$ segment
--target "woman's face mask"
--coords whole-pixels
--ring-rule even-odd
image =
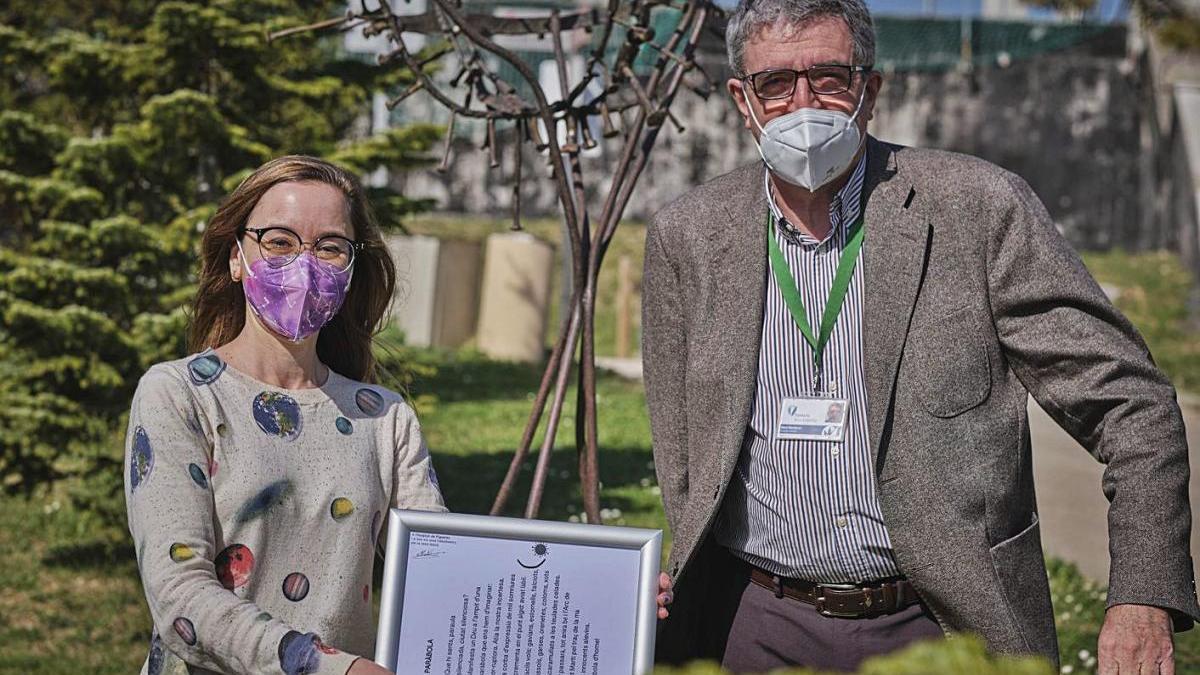
[[[750,98],[751,94],[743,82],[742,86],[751,118],[761,134],[755,142],[764,162],[772,174],[789,183],[814,192],[843,173],[850,165],[862,144],[862,135],[855,121],[862,108],[866,90],[865,85],[852,116],[836,110],[802,108],[770,120],[765,126],[759,124]]]
[[[302,252],[295,260],[281,267],[273,267],[261,258],[248,264],[239,238],[237,245],[247,271],[243,279],[243,289],[253,311],[268,328],[291,341],[299,342],[316,333],[336,315],[344,301],[353,275],[353,263],[346,269],[340,269],[329,263],[319,260],[308,251]]]

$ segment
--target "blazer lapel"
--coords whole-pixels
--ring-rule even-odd
[[[895,153],[892,147],[868,137],[868,168],[864,188],[867,198],[865,221],[867,229],[864,250],[864,301],[863,338],[868,404],[867,415],[872,456],[877,473],[882,469],[881,446],[902,351],[907,338],[912,313],[924,276],[930,233],[930,224],[909,209],[911,204],[918,196],[910,182],[903,181],[897,170]]]
[[[719,354],[726,367],[723,379],[728,423],[724,428],[730,430],[731,438],[723,439],[720,469],[723,475],[736,463],[743,435],[750,418],[756,386],[767,270],[766,235],[767,200],[763,185],[763,168],[757,164],[745,171],[744,177],[724,205],[727,220],[713,233],[710,264],[717,270],[718,287],[715,291],[715,318],[718,326]]]

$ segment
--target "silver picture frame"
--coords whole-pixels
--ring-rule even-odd
[[[631,628],[634,632],[632,660],[629,673],[647,675],[653,671],[657,615],[658,580],[662,546],[662,530],[476,515],[391,509],[388,524],[375,662],[395,671],[399,658],[399,642],[405,618],[403,614],[406,575],[410,561],[410,535],[414,533],[477,537],[495,539],[583,545],[639,551],[636,609]]]

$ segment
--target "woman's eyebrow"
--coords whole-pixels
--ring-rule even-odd
[[[269,222],[260,226],[260,229],[277,228],[283,228],[299,234],[294,226],[290,224],[281,222]],[[349,238],[350,236],[348,232],[329,229],[325,229],[318,232],[316,239],[328,236],[339,236]]]
[[[349,233],[344,231],[326,230],[321,232],[317,235],[317,239],[319,239],[328,236],[338,236],[348,238],[350,237]]]

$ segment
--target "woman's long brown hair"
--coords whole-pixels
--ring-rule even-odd
[[[355,240],[365,245],[355,256],[352,282],[343,305],[336,316],[320,330],[317,342],[318,357],[327,366],[346,377],[363,381],[376,381],[376,364],[371,348],[373,335],[379,329],[392,299],[395,282],[395,268],[361,184],[352,174],[330,163],[313,157],[294,155],[271,160],[250,174],[222,203],[207,225],[201,244],[202,269],[189,323],[188,345],[190,351],[196,352],[226,344],[241,332],[245,321],[245,301],[242,285],[231,278],[229,267],[230,251],[252,211],[266,191],[279,183],[312,181],[328,184],[340,190],[345,197]]]

